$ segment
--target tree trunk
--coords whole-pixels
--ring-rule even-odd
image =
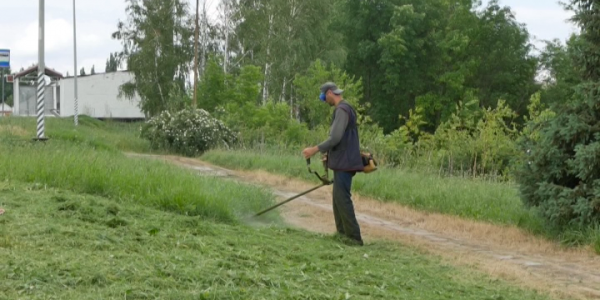
[[[198,58],[199,36],[199,0],[196,0],[196,10],[195,27],[195,31],[194,54],[194,73],[193,96],[193,108],[197,108],[197,94],[198,72]]]
[[[263,87],[263,104],[264,106],[267,102],[269,93],[268,87],[269,88],[270,63],[270,58],[271,60],[270,53],[271,55],[270,48],[270,43],[273,32],[273,26],[274,16],[275,15],[271,14],[268,17],[269,21],[269,25],[267,39],[266,57],[265,62],[264,80]]]
[[[230,11],[230,0],[223,0],[224,18],[223,22],[224,30],[225,41],[224,46],[224,55],[223,70],[224,74],[227,74],[227,66],[229,59],[229,53],[228,49],[229,41],[229,33]]]
[[[206,64],[207,40],[208,39],[207,28],[208,24],[207,17],[206,0],[204,0],[203,4],[202,17],[202,52],[199,76],[200,77],[204,76]]]

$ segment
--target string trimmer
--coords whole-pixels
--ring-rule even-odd
[[[313,191],[324,186],[333,184],[332,182],[328,177],[328,169],[326,160],[323,160],[323,165],[325,170],[325,174],[323,176],[319,175],[316,171],[311,170],[310,162],[310,158],[306,159],[306,160],[309,173],[314,173],[321,182],[321,185],[317,186],[287,199],[254,215],[259,216],[278,207],[295,199]]]

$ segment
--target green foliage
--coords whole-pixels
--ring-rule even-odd
[[[153,149],[162,149],[171,151],[188,156],[196,156],[213,147],[219,146],[223,145],[227,147],[236,141],[236,135],[219,120],[214,118],[206,110],[188,108],[172,114],[167,110],[147,121],[142,128],[141,136],[149,140]]]
[[[542,92],[539,92],[531,96],[530,103],[528,106],[528,117],[525,117],[526,124],[525,125],[521,132],[522,137],[518,142],[526,142],[528,139],[534,142],[538,142],[540,138],[540,130],[541,126],[545,126],[547,122],[553,118],[557,114],[543,104],[541,100],[542,96]]]
[[[574,20],[581,26],[582,34],[578,54],[574,59],[581,70],[582,80],[575,90],[572,101],[568,101],[563,105],[556,107],[556,116],[546,121],[539,122],[539,134],[529,135],[522,143],[522,150],[528,154],[518,173],[522,198],[526,205],[539,208],[545,218],[560,228],[572,226],[579,228],[597,225],[600,221],[600,133],[600,103],[597,92],[600,88],[600,63],[597,58],[600,54],[600,34],[596,29],[600,24],[600,18],[595,1],[574,0],[569,3],[575,14]]]
[[[118,62],[125,60],[128,70],[133,73],[135,79],[120,86],[119,95],[130,98],[137,94],[141,97],[140,108],[148,117],[152,117],[169,108],[169,103],[171,92],[175,88],[184,89],[185,79],[188,75],[191,53],[192,29],[187,4],[179,0],[171,1],[155,0],[145,1],[127,0],[127,6],[126,10],[128,18],[127,23],[120,21],[116,32],[112,33],[113,38],[118,40],[123,44],[123,49],[118,55]]]
[[[260,87],[263,77],[260,68],[253,65],[245,65],[236,73],[224,73],[219,57],[211,56],[208,61],[204,75],[198,88],[198,96],[200,100],[197,106],[212,113],[216,112],[219,107],[222,108],[228,107],[232,109],[248,104],[254,106],[259,104]]]
[[[472,109],[477,106],[477,101],[472,101],[463,106],[457,106],[457,111],[451,116],[450,120],[442,124],[435,133],[434,138],[439,150],[440,163],[451,173],[459,170],[463,173],[466,172],[472,176],[479,174],[499,175],[508,176],[508,168],[513,158],[517,153],[517,148],[515,140],[518,133],[512,122],[517,115],[508,107],[504,101],[499,101],[495,109],[489,108],[482,111]]]
[[[453,112],[452,108],[459,102],[467,102],[473,97],[480,99],[481,106],[494,108],[499,99],[505,99],[508,106],[520,115],[524,114],[526,100],[538,89],[535,80],[537,61],[530,54],[531,46],[528,33],[522,25],[517,23],[509,8],[499,6],[497,1],[491,1],[483,10],[477,10],[471,0],[459,1],[433,0],[421,1],[387,0],[383,1],[346,1],[343,8],[345,21],[342,25],[348,50],[347,72],[363,79],[365,100],[373,104],[369,112],[372,118],[388,133],[403,125],[397,115],[407,116],[409,111],[421,105],[428,124],[428,132],[434,132],[441,123],[448,120]]]
[[[331,121],[331,116],[332,110],[326,104],[319,100],[320,86],[327,81],[335,82],[339,88],[344,90],[343,99],[349,102],[356,109],[359,125],[368,122],[370,119],[366,116],[364,106],[369,107],[368,103],[360,104],[358,100],[362,98],[362,84],[361,80],[349,75],[332,64],[328,67],[320,60],[315,60],[305,73],[296,75],[294,82],[297,100],[300,110],[300,116],[303,121],[308,124],[309,128],[314,128],[323,125],[329,125]]]
[[[110,55],[106,62],[105,73],[116,72],[118,69],[119,64],[117,59],[118,55],[118,53],[110,53]]]
[[[240,58],[238,62],[242,65],[251,64],[261,66],[263,73],[263,79],[261,97],[265,103],[270,99],[274,101],[287,102],[290,106],[294,106],[295,94],[292,84],[296,74],[304,72],[314,60],[321,59],[328,63],[335,63],[340,65],[344,62],[345,50],[340,45],[342,36],[329,29],[336,11],[333,1],[309,0],[297,1],[279,0],[269,1],[239,1],[239,9],[236,17],[235,36],[237,43],[232,43]]]
[[[547,41],[545,48],[540,57],[541,68],[546,74],[541,96],[542,102],[547,105],[553,105],[571,101],[575,91],[574,87],[581,82],[581,77],[579,71],[576,66],[575,61],[580,47],[582,43],[582,39],[578,36],[572,35],[565,45],[562,45],[559,40]]]

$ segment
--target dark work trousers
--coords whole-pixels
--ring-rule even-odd
[[[352,180],[355,172],[334,171],[333,194],[333,209],[337,232],[350,238],[358,241],[362,241],[359,225],[356,218],[353,203],[351,197],[351,190]]]

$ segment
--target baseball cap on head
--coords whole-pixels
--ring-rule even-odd
[[[327,91],[331,90],[334,94],[339,95],[343,93],[343,90],[339,89],[335,83],[331,82],[327,82],[321,86],[320,89],[323,94],[327,93]]]

